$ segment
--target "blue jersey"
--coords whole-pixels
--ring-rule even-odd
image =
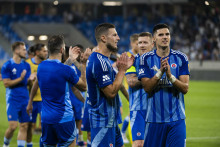
[[[69,87],[69,83],[74,84],[76,84],[79,80],[79,78],[75,72],[70,66],[62,64],[59,60],[54,59],[56,60],[47,59],[39,64],[37,74],[38,81],[41,92],[42,102],[41,122],[44,123],[50,124],[61,123],[71,121],[74,119],[73,116],[72,104],[71,104],[69,91],[70,91]]]
[[[148,122],[155,122],[159,123],[176,121],[178,120],[185,119],[185,111],[184,98],[184,94],[177,90],[168,79],[166,76],[166,73],[164,73],[155,89],[148,96],[148,104],[146,120]],[[146,53],[141,56],[139,74],[139,79],[144,78],[151,78],[157,73],[156,69],[160,69],[160,57],[156,54],[156,50]],[[186,55],[178,51],[172,50],[171,48],[170,52],[168,61],[169,63],[172,76],[173,74],[178,80],[180,75],[189,75],[188,60]]]
[[[137,86],[133,88],[129,87],[129,101],[130,111],[142,110],[146,110],[147,106],[147,94],[144,90],[142,86],[140,85],[141,86]],[[126,75],[131,74],[136,74],[138,77],[139,66],[140,60],[140,56],[138,53],[135,57],[135,60],[133,66],[132,66],[127,70]]]
[[[119,123],[121,123],[120,105],[118,93],[114,99],[107,99],[105,95],[100,89],[109,85],[112,84],[115,79],[115,74],[116,74],[112,67],[109,58],[99,53],[95,52],[93,52],[90,56],[87,62],[86,75],[87,82],[88,88],[88,102],[87,100],[89,110],[90,120],[91,127],[95,128],[98,127],[114,127]]]
[[[27,72],[24,78],[21,82],[14,86],[6,88],[6,102],[12,101],[15,102],[19,102],[19,103],[23,102],[27,102],[29,99],[29,93],[27,87],[27,85],[28,79],[31,73],[30,66],[28,63],[23,60],[22,59],[20,64],[15,63],[12,57],[10,60],[3,64],[1,71],[2,77],[2,79],[9,79],[14,80],[20,77],[23,70],[26,70]]]

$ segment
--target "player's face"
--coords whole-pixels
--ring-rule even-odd
[[[131,48],[135,50],[137,53],[138,51],[138,40],[134,40],[136,41],[131,42]]]
[[[38,50],[37,56],[42,60],[43,60],[47,59],[48,55],[48,50],[46,46],[44,46],[44,48],[43,46],[39,52]]]
[[[22,58],[26,58],[27,51],[25,45],[20,45],[18,49],[18,53],[17,51],[19,57]]]
[[[154,35],[155,42],[157,47],[161,48],[165,48],[169,47],[170,43],[170,38],[171,40],[170,33],[169,29],[165,28],[164,28],[157,30],[157,31]]]
[[[147,36],[142,36],[144,37],[138,37],[138,42],[139,54],[142,55],[147,52],[151,51],[153,47],[153,43],[151,38]]]
[[[108,30],[108,34],[106,36],[106,45],[108,49],[112,52],[117,52],[118,51],[117,44],[120,39],[117,33],[115,28],[111,28]]]

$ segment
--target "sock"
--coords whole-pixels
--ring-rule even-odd
[[[129,117],[128,116],[124,119],[122,127],[122,133],[125,133],[128,127],[129,121]]]
[[[91,147],[91,141],[87,139],[87,147]]]
[[[4,143],[5,145],[9,145],[10,143],[11,139],[6,139],[8,138],[4,137]]]
[[[20,147],[25,147],[25,145],[26,141],[24,140],[17,140],[17,146]]]
[[[83,141],[83,135],[79,135],[78,138],[78,142],[81,141]]]
[[[76,142],[77,144],[79,135],[79,130],[77,129]]]
[[[26,147],[33,147],[33,143],[31,142],[28,143],[27,141]]]

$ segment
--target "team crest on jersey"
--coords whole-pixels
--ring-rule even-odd
[[[138,131],[137,136],[141,136],[141,133],[139,132]]]
[[[108,81],[106,80],[110,80],[110,77],[108,75],[104,75],[103,78],[103,82]]]
[[[177,64],[173,63],[171,64],[171,68],[176,69],[177,68]]]
[[[10,120],[12,117],[11,115],[8,116]]]
[[[110,142],[109,147],[113,147],[113,144],[111,143]]]
[[[15,68],[13,68],[12,73],[15,75],[17,71]]]

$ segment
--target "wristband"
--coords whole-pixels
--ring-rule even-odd
[[[155,75],[158,79],[161,79],[162,75],[162,73],[159,69]]]
[[[171,75],[171,77],[169,79],[170,82],[173,83],[176,81],[176,77],[173,75]]]

